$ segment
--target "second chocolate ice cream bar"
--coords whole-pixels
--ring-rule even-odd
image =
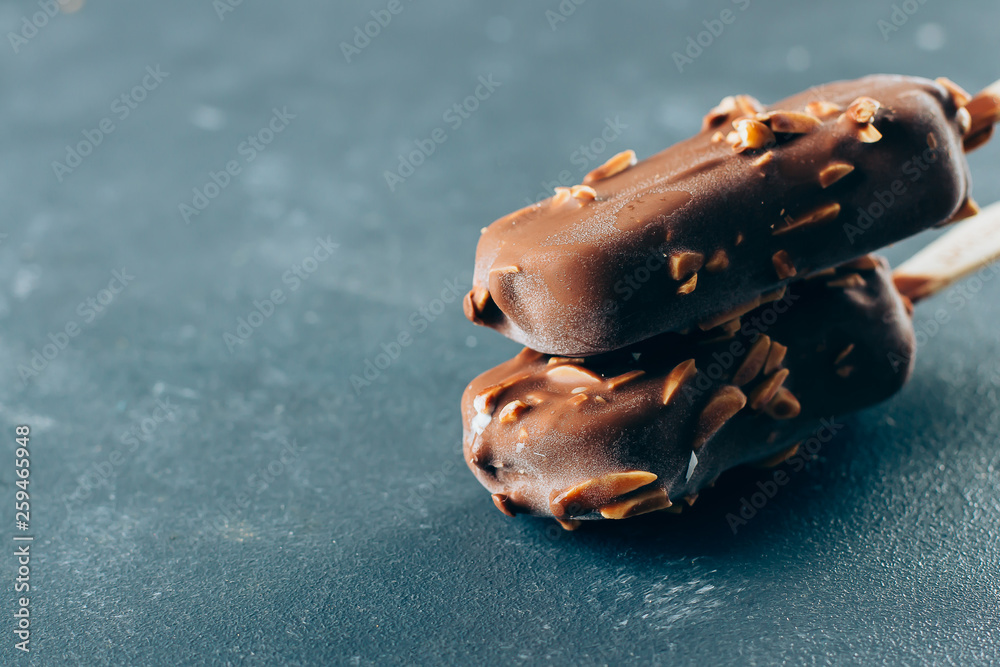
[[[966,107],[971,97],[950,81],[883,75],[815,87],[766,108],[749,96],[728,97],[705,117],[701,133],[637,164],[629,150],[590,173],[579,186],[559,189],[554,197],[501,218],[484,230],[478,246],[473,290],[464,298],[466,316],[540,352],[570,356],[601,354],[666,332],[715,327],[768,301],[790,280],[862,255],[923,230],[974,213],[964,149],[988,138],[998,105],[996,98],[986,97],[975,127]]]

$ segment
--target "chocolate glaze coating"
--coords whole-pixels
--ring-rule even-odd
[[[618,352],[580,360],[560,359],[529,350],[475,378],[462,397],[465,459],[502,511],[568,518],[601,518],[601,509],[644,495],[652,499],[642,507],[657,509],[697,492],[731,467],[776,456],[827,419],[877,403],[897,392],[909,376],[915,346],[912,322],[906,306],[894,287],[885,261],[871,257],[794,284],[783,298],[746,314],[738,331],[732,326],[689,335],[665,334]],[[664,405],[665,385],[674,369],[693,358],[696,369]],[[698,462],[689,473],[694,451]],[[575,486],[584,489],[567,495]]]
[[[880,75],[815,87],[769,107],[767,116],[752,98],[728,99],[706,117],[703,132],[609,177],[592,181],[574,196],[566,192],[497,220],[485,230],[478,244],[473,290],[465,299],[466,316],[534,349],[551,354],[583,356],[615,350],[664,332],[686,330],[736,309],[753,307],[754,300],[811,271],[833,266],[949,220],[968,198],[969,178],[962,147],[963,119],[950,92],[934,81],[910,77]],[[741,117],[751,147],[747,149],[732,127]],[[854,104],[862,96],[878,102]]]

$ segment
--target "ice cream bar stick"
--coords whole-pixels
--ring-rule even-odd
[[[1000,259],[1000,201],[981,210],[977,215],[961,222],[894,270],[893,280],[898,290],[914,302],[930,297],[960,279],[987,266]]]

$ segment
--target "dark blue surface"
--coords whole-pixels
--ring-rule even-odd
[[[348,63],[341,46],[390,2],[241,3],[219,17],[212,1],[90,3],[78,11],[54,16],[25,43],[0,45],[4,158],[0,164],[0,372],[0,416],[13,460],[13,425],[31,424],[33,460],[32,654],[17,653],[6,612],[0,663],[34,665],[349,664],[983,664],[1000,659],[1000,469],[1000,280],[922,304],[915,320],[924,335],[913,381],[892,402],[858,415],[734,536],[725,520],[771,473],[751,471],[725,478],[689,515],[594,526],[567,535],[547,522],[503,517],[461,462],[458,396],[472,376],[512,355],[517,346],[464,320],[459,303],[436,300],[467,289],[480,227],[627,147],[644,157],[698,130],[702,114],[724,95],[745,91],[769,102],[813,84],[880,71],[950,77],[974,91],[1000,77],[997,2],[927,2],[883,39],[878,21],[892,21],[893,3],[690,2],[581,4],[561,22],[557,3],[400,3],[401,11]],[[1000,144],[993,143],[971,156],[979,202],[1000,199]],[[672,57],[726,8],[734,20],[680,73]],[[18,369],[72,321],[80,330],[43,370],[23,383]],[[52,166],[107,118],[115,128],[60,182]],[[447,139],[392,191],[384,173],[431,136]],[[2,537],[12,546],[14,474],[0,464]],[[411,341],[368,386],[351,386],[402,333]],[[38,4],[0,3],[1,32],[20,31]],[[88,305],[123,268],[134,277],[92,321]],[[242,143],[269,125],[275,109],[295,115],[262,151]],[[166,76],[131,107],[122,99],[157,65]],[[4,609],[14,610],[13,554],[0,559]],[[934,235],[924,235],[889,250],[892,259],[905,258]],[[474,113],[453,110],[491,76]],[[208,203],[194,200],[213,178],[225,186]],[[187,225],[179,205],[208,204]],[[932,332],[936,309],[949,320]],[[339,245],[329,256],[316,239]]]

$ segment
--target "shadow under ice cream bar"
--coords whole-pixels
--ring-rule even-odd
[[[784,285],[806,274],[838,264],[926,229],[971,215],[977,210],[969,195],[968,168],[963,154],[988,140],[1000,115],[1000,95],[988,89],[974,98],[949,81],[882,75],[816,87],[766,108],[749,96],[728,97],[705,117],[701,133],[637,164],[631,151],[620,154],[589,174],[579,186],[558,189],[554,197],[501,218],[485,229],[478,246],[473,288],[464,302],[466,316],[538,351],[567,356],[591,355],[615,350],[665,332],[707,329],[752,310],[776,296]],[[848,229],[882,192],[894,192],[894,202],[860,233]],[[919,184],[900,191],[910,168],[919,163]]]
[[[617,352],[586,358],[554,357],[525,349],[517,357],[481,375],[468,386],[463,397],[464,451],[467,463],[502,512],[553,516],[569,529],[585,518],[621,519],[657,510],[677,511],[726,470],[744,463],[776,464],[795,453],[797,440],[821,427],[834,428],[837,416],[881,402],[899,390],[908,378],[915,351],[911,304],[1000,257],[1000,205],[994,205],[932,244],[890,276],[885,260],[869,256],[817,273],[791,286],[788,298],[750,312],[734,325],[686,335],[664,334]],[[768,318],[764,311],[788,303],[781,316]]]

